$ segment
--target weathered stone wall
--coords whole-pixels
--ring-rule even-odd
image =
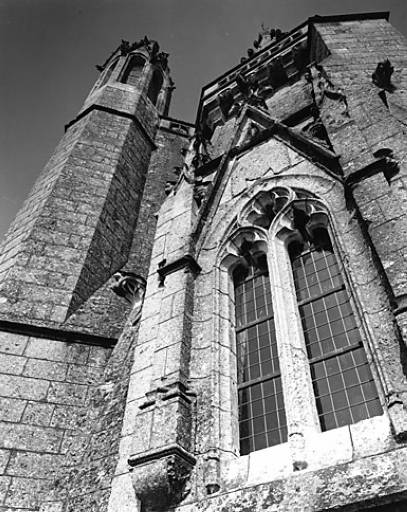
[[[116,492],[116,482],[122,473],[123,461],[118,462],[128,439],[129,413],[124,417],[131,370],[134,360],[135,347],[140,345],[138,337],[138,325],[132,326],[132,315],[115,347],[104,372],[104,378],[99,388],[95,390],[88,413],[89,440],[67,472],[66,486],[69,490],[69,496],[66,503],[67,511],[100,512],[107,509],[110,495],[113,475],[117,475],[112,488]],[[125,268],[147,278],[157,218],[156,214],[165,196],[165,184],[168,179],[173,179],[173,167],[180,164],[182,157],[180,149],[186,145],[186,135],[178,130],[161,130],[157,133],[156,142],[157,147],[152,156],[146,180],[139,217],[132,244],[133,249]],[[123,321],[129,309],[123,306]],[[125,493],[127,489],[119,485],[119,493]],[[87,486],[82,485],[86,480]]]
[[[31,511],[38,510],[43,501],[58,502],[66,491],[58,482],[65,476],[67,466],[76,458],[87,441],[86,433],[89,428],[86,413],[91,401],[93,389],[100,383],[111,349],[72,342],[64,342],[0,332],[0,395],[1,491],[0,511],[23,510]],[[61,510],[53,507],[44,510]]]
[[[406,167],[407,154],[405,132],[405,124],[407,120],[407,105],[405,95],[407,84],[406,66],[407,62],[407,43],[405,38],[384,19],[379,20],[341,21],[334,23],[316,23],[315,30],[330,52],[330,56],[321,62],[331,82],[347,96],[348,116],[338,115],[332,101],[322,104],[321,113],[335,151],[340,155],[345,175],[349,179],[357,208],[365,222],[366,231],[378,256],[384,277],[389,282],[389,293],[394,295],[394,309],[406,343],[407,316],[405,312],[407,291],[405,272],[407,261],[407,219],[406,202],[407,198]],[[381,87],[373,83],[372,76],[378,63],[390,59],[394,70],[389,87]],[[389,158],[372,168],[368,166],[374,162],[376,152],[385,148],[390,150]]]
[[[139,215],[139,219],[135,230],[128,262],[126,268],[147,277],[153,243],[155,234],[158,211],[166,196],[165,189],[167,182],[174,183],[178,178],[174,169],[183,165],[183,159],[182,150],[188,147],[189,139],[192,129],[190,125],[182,123],[185,131],[168,127],[172,121],[167,118],[163,118],[155,140],[157,148],[152,154],[151,158],[142,202]]]
[[[154,106],[136,90],[122,89],[118,86],[104,86],[104,94],[98,98],[100,103],[86,112],[71,126],[7,235],[2,249],[3,269],[1,287],[2,301],[0,311],[2,320],[31,324],[55,328],[65,321],[63,329],[107,337],[117,336],[117,330],[102,319],[107,309],[120,309],[119,302],[112,303],[111,292],[107,291],[108,301],[99,300],[93,310],[83,308],[76,317],[71,317],[110,277],[126,263],[137,218],[150,156],[154,144],[151,138],[155,133],[158,116]],[[142,115],[142,125],[137,119]]]

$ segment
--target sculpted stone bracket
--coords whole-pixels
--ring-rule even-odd
[[[165,259],[159,263],[159,267],[157,271],[159,276],[159,280],[160,286],[163,286],[165,281],[166,276],[179,270],[184,269],[191,272],[195,275],[201,271],[201,268],[192,255],[186,253],[186,255],[171,262],[167,263]]]
[[[407,412],[406,408],[407,398],[407,389],[402,390],[391,390],[386,397],[386,403],[391,422],[394,437],[398,441],[406,441],[407,437]]]
[[[155,432],[154,439],[150,441],[155,447],[140,453],[131,455],[128,460],[132,477],[133,486],[136,494],[141,501],[146,512],[150,510],[163,510],[180,502],[189,493],[188,480],[191,472],[196,462],[194,455],[189,451],[193,443],[194,422],[193,417],[195,394],[182,381],[176,381],[170,384],[161,386],[146,393],[146,400],[140,407],[140,414],[146,413],[145,418],[151,417],[151,431]]]
[[[188,481],[192,470],[196,462],[196,458],[190,453],[178,445],[174,444],[159,449],[130,456],[128,462],[130,469],[133,486],[137,496],[141,501],[145,511],[167,510],[169,506],[175,505],[184,499],[189,492]]]

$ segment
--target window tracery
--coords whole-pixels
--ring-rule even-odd
[[[223,261],[232,279],[235,292],[235,307],[239,405],[240,455],[283,442],[302,425],[315,431],[327,430],[382,414],[378,391],[367,359],[364,344],[366,337],[351,300],[343,267],[332,242],[334,235],[326,206],[321,200],[307,191],[285,187],[276,187],[257,191],[238,214],[234,232],[223,247]],[[266,396],[269,402],[281,392],[274,382],[274,394],[265,395],[263,388],[269,375],[281,380],[281,388],[286,410],[286,426],[283,420],[284,407],[275,406],[273,423],[267,423],[269,413],[263,405]],[[263,359],[259,339],[264,334],[268,340],[268,351],[275,355],[277,363],[265,379],[261,369],[268,359]],[[273,326],[260,333],[260,326],[273,319]],[[270,309],[265,299],[269,285],[272,297]],[[304,406],[298,391],[308,397],[308,405]],[[261,291],[258,303],[255,294],[256,285]],[[272,441],[270,432],[279,433]],[[257,386],[252,397],[252,385]],[[281,372],[278,363],[280,358]]]

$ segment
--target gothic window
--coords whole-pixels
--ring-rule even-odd
[[[163,83],[163,77],[161,73],[161,72],[157,70],[158,69],[154,70],[153,75],[150,82],[147,94],[147,96],[151,101],[154,105],[156,104],[158,97],[160,91]]]
[[[230,270],[234,291],[239,437],[241,455],[287,441],[287,425],[301,425],[325,431],[382,414],[381,400],[366,353],[366,335],[351,296],[346,270],[338,255],[329,217],[325,205],[313,195],[301,190],[277,187],[257,193],[241,210],[221,253],[222,265]]]
[[[289,250],[297,299],[310,366],[317,408],[322,430],[328,430],[365,419],[383,413],[376,388],[363,346],[361,333],[357,325],[343,277],[327,230],[323,228],[314,230],[312,240],[309,236],[301,242],[290,243]]]
[[[237,358],[239,416],[240,450],[241,455],[286,441],[287,437],[286,421],[281,386],[281,381],[269,280],[266,257],[263,255],[245,266],[239,265],[233,273],[235,296]]]
[[[145,63],[145,59],[139,55],[132,55],[128,62],[120,82],[134,86],[137,85],[142,74]]]

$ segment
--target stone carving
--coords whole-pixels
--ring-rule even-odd
[[[146,284],[145,280],[140,276],[134,273],[120,270],[114,274],[115,283],[112,286],[112,290],[119,296],[124,298],[131,304],[138,302],[142,303],[144,296]]]
[[[125,40],[122,40],[120,45],[119,48],[121,55],[124,56],[128,54],[131,50],[130,51],[131,46],[129,42]]]
[[[202,204],[206,199],[211,188],[211,182],[203,182],[202,178],[198,177],[195,181],[194,196],[193,196],[199,208]]]
[[[168,67],[167,66],[169,54],[164,52],[160,52],[160,48],[158,42],[149,40],[146,35],[144,38],[131,44],[127,40],[122,40],[119,49],[122,56],[126,56],[131,52],[135,50],[144,46],[148,50],[151,63],[156,64],[160,64],[164,68]]]
[[[142,503],[143,509],[147,512],[151,511],[164,510],[179,503],[187,496],[190,490],[188,486],[188,482],[192,468],[195,464],[195,458],[188,452],[177,445],[173,445],[168,447],[140,455],[131,456],[128,461],[130,468],[133,485],[136,494]]]
[[[260,32],[258,35],[257,39],[253,42],[253,45],[256,50],[260,48],[261,43],[263,39],[263,34]]]
[[[321,143],[329,149],[333,149],[330,143],[328,134],[320,116],[317,107],[312,107],[311,111],[313,118],[313,120],[302,128],[303,134],[319,143]]]
[[[350,116],[349,113],[348,104],[346,96],[341,89],[337,87],[332,83],[323,67],[317,64],[309,69],[305,76],[306,80],[311,84],[311,93],[315,109],[320,112],[325,123],[337,127],[347,122]]]
[[[216,449],[211,449],[206,454],[204,458],[205,460],[205,470],[204,474],[205,484],[206,491],[208,495],[214,494],[220,490],[220,459],[219,454]]]
[[[407,390],[391,390],[386,397],[387,408],[390,417],[393,434],[395,438],[399,441],[405,441],[407,437],[407,417],[405,404],[407,403]]]
[[[247,128],[247,130],[243,139],[243,144],[248,144],[255,140],[258,136],[259,135],[261,130],[259,125],[258,124],[254,122],[250,122]]]
[[[241,72],[236,77],[236,83],[237,87],[243,98],[243,101],[240,103],[240,107],[243,107],[244,103],[250,105],[268,110],[268,108],[265,102],[263,91],[259,86],[258,81],[253,74],[249,77],[245,77]]]
[[[193,157],[191,162],[193,167],[196,169],[201,166],[210,161],[210,157],[208,149],[209,141],[208,136],[209,132],[205,123],[198,128],[197,127],[195,134],[195,138],[193,144],[194,157]]]
[[[391,77],[394,71],[394,68],[388,58],[385,60],[378,63],[376,68],[372,75],[372,80],[375,85],[381,88],[389,91],[395,89],[391,82]]]

